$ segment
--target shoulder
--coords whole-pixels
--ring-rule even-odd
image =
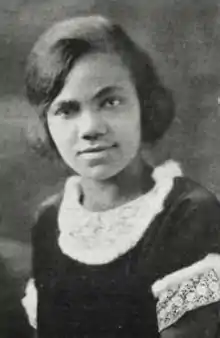
[[[54,210],[58,208],[62,198],[62,191],[61,191],[57,193],[50,196],[49,196],[40,203],[37,208],[35,215],[35,220],[37,220],[41,217],[46,213],[48,212],[48,210],[54,209]]]
[[[189,230],[193,231],[197,231],[202,230],[202,226],[197,227],[198,223],[208,226],[217,226],[218,222],[220,222],[220,203],[215,195],[204,187],[192,180],[188,178],[183,176],[184,177],[176,177],[174,180],[173,186],[165,202],[165,208],[166,210],[175,222],[187,221],[194,220],[194,226]],[[176,226],[176,230],[181,229],[181,227]]]
[[[57,226],[57,216],[62,199],[63,193],[61,190],[60,192],[48,197],[38,206],[34,216],[34,223],[32,229],[32,244],[35,246],[38,242],[42,242],[42,243],[46,242],[47,237],[52,235],[56,230]]]
[[[186,201],[190,202],[194,205],[211,205],[220,206],[220,204],[215,195],[210,191],[203,186],[191,179],[187,177],[183,176],[181,177],[176,177],[172,192],[173,195],[179,195],[180,198],[181,196],[182,201]]]
[[[152,244],[152,248],[155,271],[155,280],[160,279],[174,272],[190,266],[202,260],[207,256],[211,254],[220,255],[220,205],[215,195],[197,183],[188,178],[182,177],[175,177],[172,188],[164,203],[164,207],[163,211],[159,216],[155,225],[156,238]]]
[[[58,251],[57,244],[58,232],[57,217],[62,196],[59,193],[48,198],[39,206],[38,211],[36,215],[36,219],[31,232],[32,254],[32,273],[36,283],[36,286],[39,286],[39,282],[47,275],[48,268],[52,272],[54,269],[56,259]]]
[[[184,216],[191,211],[203,212],[209,210],[215,210],[215,214],[219,215],[220,209],[220,203],[214,194],[198,183],[189,178],[184,175],[181,168],[177,162],[170,160],[159,166],[154,169],[152,176],[155,182],[154,194],[156,197],[154,202],[162,202],[163,206],[160,210],[165,213],[170,212],[175,215]]]
[[[215,239],[220,239],[220,204],[218,200],[214,194],[199,184],[195,182],[188,178],[178,178],[175,183],[174,188],[172,192],[172,197],[176,203],[174,207],[173,214],[175,214],[177,218],[176,220],[180,222],[180,227],[177,226],[181,233],[183,231],[189,235],[195,237],[195,240],[202,240],[203,245],[208,245],[214,242],[218,245],[220,251],[220,241],[218,244]]]
[[[195,236],[198,238],[203,238],[203,244],[205,245],[204,241],[205,235],[208,235],[208,239],[206,236],[206,241],[213,240],[215,235],[220,233],[220,204],[215,195],[199,184],[191,179],[184,176],[179,166],[174,162],[169,161],[154,170],[153,177],[156,181],[153,207],[158,211],[155,213],[155,223],[159,229],[160,234],[163,234],[160,239],[166,247],[166,243],[180,245],[182,241],[187,246],[186,239]],[[158,209],[157,205],[160,205],[159,211]]]

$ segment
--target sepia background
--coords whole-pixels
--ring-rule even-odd
[[[157,161],[171,157],[180,161],[187,175],[195,179],[220,196],[220,97],[220,27],[220,4],[219,0],[106,0],[6,0],[0,2],[0,252],[4,259],[12,264],[12,268],[21,273],[25,272],[29,266],[30,252],[29,248],[30,232],[34,212],[38,203],[48,195],[54,192],[63,181],[66,174],[58,164],[36,153],[31,146],[38,132],[36,116],[25,100],[23,82],[25,62],[27,55],[38,36],[55,21],[79,14],[100,13],[108,15],[121,23],[138,43],[148,50],[154,59],[164,83],[172,89],[176,103],[176,118],[168,134],[156,147]]]

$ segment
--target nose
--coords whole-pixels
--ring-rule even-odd
[[[90,110],[84,110],[81,114],[81,115],[78,122],[78,128],[79,138],[86,140],[95,140],[106,133],[107,129],[106,123],[105,122],[98,112]]]

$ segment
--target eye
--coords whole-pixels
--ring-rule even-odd
[[[59,116],[65,118],[69,118],[77,114],[80,110],[80,104],[77,102],[74,101],[70,102],[66,102],[62,104],[55,110],[54,115]]]
[[[70,110],[62,108],[60,108],[56,110],[54,114],[55,116],[64,117],[66,118],[70,116],[71,113]]]
[[[118,97],[114,96],[113,97],[109,97],[104,99],[101,103],[101,107],[110,108],[114,108],[120,106],[122,103],[122,99]]]

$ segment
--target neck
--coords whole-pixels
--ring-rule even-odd
[[[152,169],[143,162],[143,160],[139,160],[135,165],[133,165],[129,168],[127,168],[115,176],[110,178],[106,180],[95,180],[88,178],[82,178],[81,183],[83,199],[83,205],[88,209],[94,211],[102,211],[114,208],[136,198],[145,193],[151,189],[154,183],[151,176]]]

